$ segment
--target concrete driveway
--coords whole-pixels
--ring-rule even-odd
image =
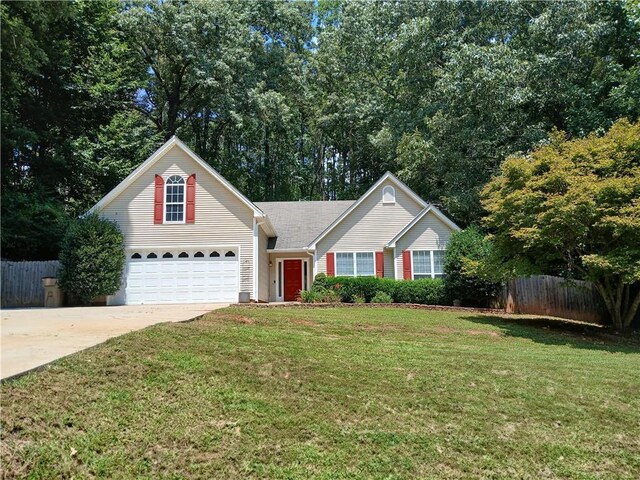
[[[4,379],[46,364],[57,359],[103,342],[113,337],[159,323],[185,321],[219,308],[227,306],[226,304],[190,304],[188,305],[152,305],[57,308],[49,309],[39,308],[3,310],[1,317],[1,351],[0,378]]]

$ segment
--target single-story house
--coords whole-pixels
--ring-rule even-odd
[[[125,240],[126,265],[120,291],[108,298],[108,304],[237,302],[240,298],[263,302],[296,300],[299,290],[309,289],[316,274],[358,276],[367,275],[401,279],[437,278],[442,275],[443,254],[450,236],[458,227],[437,208],[427,203],[391,173],[387,172],[356,201],[308,201],[252,202],[177,138],[173,137],[137,168],[90,210],[116,222],[122,230]]]

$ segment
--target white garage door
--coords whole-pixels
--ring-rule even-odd
[[[191,251],[145,251],[139,250],[127,252],[127,259],[125,287],[125,303],[130,304],[191,303],[226,302],[237,302],[239,289],[239,263],[236,249],[222,248],[220,249],[203,249]]]

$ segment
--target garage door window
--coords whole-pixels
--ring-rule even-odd
[[[162,258],[173,258],[173,256],[170,252],[166,252],[163,256]]]
[[[154,253],[149,253],[147,256],[148,259],[156,259],[157,257],[158,256]]]
[[[135,253],[130,257],[133,259],[140,259],[142,258],[140,254],[139,253]]]
[[[220,254],[216,251],[212,251],[214,252],[211,252],[209,256],[212,257],[220,257]]]
[[[234,257],[236,256],[234,252],[232,251],[228,251],[225,255],[225,257]]]
[[[201,252],[199,251],[194,254],[194,257],[199,258],[205,257],[203,256],[205,255]]]

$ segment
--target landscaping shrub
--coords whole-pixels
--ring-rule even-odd
[[[484,279],[466,269],[465,264],[470,261],[477,262],[490,262],[492,245],[476,227],[470,227],[458,232],[454,232],[449,242],[445,253],[444,266],[445,277],[444,284],[447,297],[452,300],[457,299],[461,301],[463,305],[486,307],[491,306],[494,299],[498,298],[502,288],[501,284]]]
[[[393,301],[392,297],[388,294],[387,293],[379,290],[371,300],[371,303],[392,303]]]
[[[316,286],[314,283],[314,287],[310,290],[306,291],[301,291],[299,295],[299,300],[303,303],[337,303],[341,302],[341,298],[337,291],[331,287]]]
[[[362,296],[355,294],[357,295],[353,295],[353,303],[358,304],[362,304],[366,303],[366,299]]]
[[[339,294],[339,293],[334,290],[330,289],[326,289],[325,291],[321,293],[320,297],[320,301],[324,303],[339,303],[341,302],[341,298]]]
[[[440,279],[422,279],[418,280],[397,281],[394,288],[393,295],[394,302],[399,303],[412,303],[438,305],[447,304],[443,281]]]
[[[59,282],[62,289],[83,304],[87,304],[94,298],[104,295],[111,295],[117,292],[120,287],[121,279],[125,261],[124,248],[124,238],[117,224],[94,215],[83,218],[77,219],[70,223],[62,242],[60,256],[61,269],[59,276]]]
[[[303,303],[317,303],[319,300],[319,294],[317,291],[313,290],[302,290],[299,294],[299,300]]]
[[[356,299],[364,298],[365,302],[370,302],[380,292],[387,294],[395,303],[413,303],[442,305],[447,303],[442,279],[404,280],[399,281],[391,279],[372,277],[328,277],[323,274],[318,274],[311,289],[318,292],[331,291],[339,295],[341,302],[355,303]]]

